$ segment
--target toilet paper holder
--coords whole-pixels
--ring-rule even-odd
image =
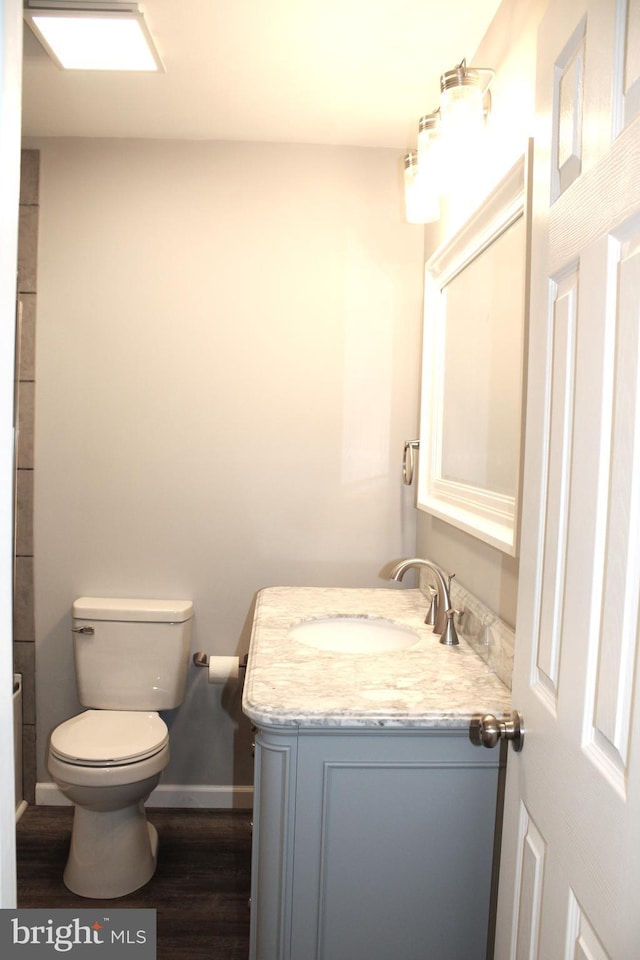
[[[196,667],[209,667],[209,655],[202,651],[193,653],[193,662]],[[246,669],[248,661],[248,654],[245,654],[241,662],[238,666],[239,669]]]

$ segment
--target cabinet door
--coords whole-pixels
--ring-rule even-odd
[[[498,779],[498,752],[481,752],[471,746],[465,732],[457,736],[401,735],[299,735],[293,886],[291,959],[301,960],[389,960],[392,956],[410,960],[484,960],[487,954]]]

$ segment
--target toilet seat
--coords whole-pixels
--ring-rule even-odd
[[[165,748],[168,742],[168,728],[156,712],[88,710],[77,716],[73,717],[59,725],[51,734],[50,749],[52,755],[63,762],[86,767],[113,767],[132,764],[153,756]]]

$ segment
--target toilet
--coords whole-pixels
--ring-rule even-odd
[[[86,898],[106,899],[124,896],[145,884],[155,873],[158,842],[157,831],[146,819],[144,804],[169,761],[169,736],[167,726],[157,711],[177,708],[184,699],[190,647],[193,606],[191,601],[150,600],[83,597],[74,602],[72,625],[77,688],[80,702],[87,710],[61,723],[51,734],[48,757],[48,770],[60,790],[75,806],[70,852],[64,873],[64,883],[73,893]]]

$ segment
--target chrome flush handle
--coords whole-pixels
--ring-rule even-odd
[[[86,636],[93,636],[95,632],[94,627],[90,626],[77,626],[72,628],[72,632],[80,634]]]

